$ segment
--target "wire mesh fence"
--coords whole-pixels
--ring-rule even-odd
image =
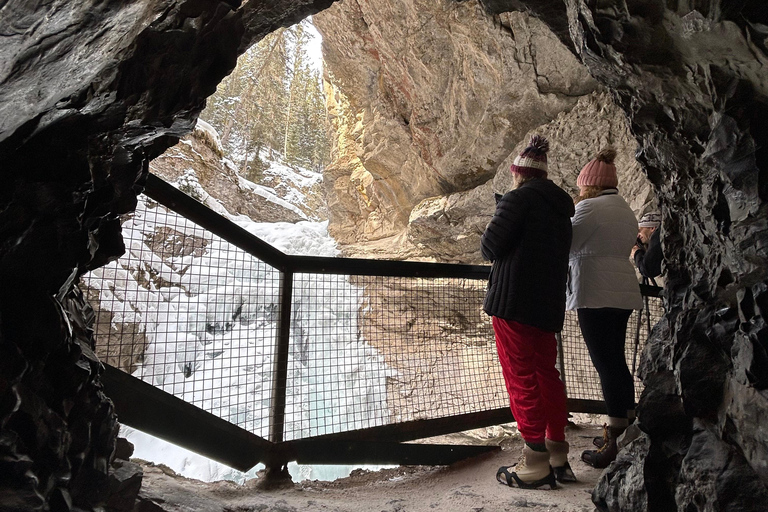
[[[572,399],[595,400],[603,400],[599,375],[592,364],[587,347],[582,337],[576,311],[567,311],[564,325],[561,335],[564,356],[563,361],[559,361],[559,368],[564,368],[567,396]],[[639,399],[643,386],[638,376],[638,368],[642,351],[651,329],[661,318],[663,314],[662,299],[654,297],[644,297],[645,306],[642,311],[634,311],[629,319],[625,341],[625,356],[628,367],[634,377],[636,399]]]
[[[96,351],[102,360],[186,401],[263,437],[267,437],[275,346],[275,334],[280,274],[269,266],[193,223],[145,197],[141,197],[137,209],[122,225],[126,252],[121,258],[84,276],[83,281],[86,293],[96,312]]]
[[[290,273],[287,282],[278,270],[143,195],[136,211],[122,223],[127,253],[117,261],[83,276],[83,287],[97,314],[95,330],[97,354],[107,363],[257,435],[269,439],[275,395],[286,397],[281,440],[292,440],[417,420],[441,418],[507,407],[508,398],[497,358],[491,319],[481,311],[486,282],[479,278],[375,276],[321,273]],[[576,315],[568,312],[562,335],[566,386],[570,398],[602,400],[600,384],[579,331]],[[639,322],[636,312],[630,320],[626,348],[629,368],[635,368],[649,329],[662,315],[660,299],[650,298],[648,311]],[[292,286],[286,381],[276,380],[282,286]]]
[[[485,283],[477,280],[450,278],[419,278],[301,274],[296,276],[293,289],[302,289],[302,298],[294,301],[292,345],[294,353],[299,353],[310,379],[294,379],[288,395],[302,398],[308,409],[308,424],[300,426],[294,421],[286,424],[286,438],[307,435],[319,435],[407,421],[436,418],[503,407],[505,403],[503,382],[495,360],[495,347],[489,319],[480,309]]]

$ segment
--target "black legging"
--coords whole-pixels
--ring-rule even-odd
[[[627,324],[632,311],[628,310],[612,308],[600,308],[594,309],[582,308],[577,310],[580,327],[592,361],[599,375],[609,417],[627,418],[627,411],[634,408],[634,380],[627,366],[624,352]]]

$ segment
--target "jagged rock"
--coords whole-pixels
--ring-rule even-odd
[[[593,492],[593,499],[599,511],[614,510],[647,510],[647,495],[638,483],[642,484],[644,481],[642,461],[647,458],[650,442],[646,434],[641,434],[625,446],[611,466],[611,470],[603,473]],[[620,467],[622,471],[617,471]]]
[[[581,97],[571,110],[559,114],[553,121],[536,128],[533,132],[546,136],[551,141],[548,156],[548,176],[576,198],[578,194],[576,180],[581,169],[599,150],[610,145],[618,150],[616,161],[620,192],[628,201],[638,217],[654,205],[656,196],[634,157],[636,142],[629,131],[624,114],[604,91]],[[441,261],[448,261],[480,263],[482,259],[479,251],[480,238],[495,209],[494,192],[502,194],[511,189],[514,181],[509,170],[513,160],[525,147],[530,137],[526,136],[500,164],[493,180],[477,188],[443,197],[425,199],[412,210],[407,230],[409,242],[422,249],[422,253],[437,255]]]
[[[333,151],[333,161],[325,173],[331,216],[329,230],[343,245],[397,236],[414,217],[413,209],[423,200],[468,191],[490,180],[501,163],[530,130],[538,127],[573,107],[579,97],[598,88],[571,52],[537,19],[518,13],[508,13],[496,18],[487,15],[477,2],[409,0],[370,2],[357,0],[340,3],[312,18],[324,37],[324,55],[329,77],[329,111],[338,139]],[[418,246],[421,228],[415,227],[407,239]],[[442,258],[441,245],[422,255]],[[455,261],[465,248],[445,254],[445,259]],[[433,211],[431,206],[421,205],[417,211]],[[423,228],[426,236],[433,229]]]
[[[134,445],[129,441],[125,438],[119,437],[116,440],[116,445],[115,450],[113,455],[115,459],[129,460],[134,452]]]
[[[317,182],[313,188],[299,191],[310,199],[305,203],[293,205],[304,214],[257,194],[245,179],[241,178],[231,162],[223,158],[223,151],[213,128],[199,120],[194,131],[182,139],[150,164],[150,171],[171,183],[184,182],[186,176],[190,176],[215,200],[222,204],[232,214],[242,214],[258,222],[295,222],[308,219],[317,220],[324,218],[325,211],[323,206],[321,183]],[[282,183],[273,175],[270,180],[264,180],[262,184],[273,188],[275,198],[284,199],[291,191],[298,190],[294,184]],[[195,190],[184,190],[188,193],[196,194]]]
[[[423,200],[413,208],[406,231],[409,242],[420,249],[420,254],[425,254],[444,262],[473,263],[483,263],[480,251],[480,238],[495,210],[492,181],[469,191]]]
[[[126,460],[118,459],[113,462],[109,480],[109,496],[106,502],[106,509],[110,512],[133,512],[142,484],[143,474],[143,470],[140,465]]]
[[[114,315],[112,311],[101,308],[99,291],[83,285],[83,293],[93,308],[95,316],[94,327],[94,335],[98,342],[95,347],[95,351],[100,360],[105,363],[132,374],[136,370],[149,343],[143,328],[139,323],[126,321],[114,322]],[[130,343],[125,342],[130,339]]]
[[[195,482],[186,480],[172,472],[156,466],[144,466],[144,472],[147,476],[146,482],[139,492],[135,507],[135,512],[170,512],[176,510],[204,510],[212,512],[225,512],[225,506],[221,501],[194,491]],[[228,482],[220,482],[222,488],[228,484],[235,485]],[[257,500],[253,500],[255,505]]]

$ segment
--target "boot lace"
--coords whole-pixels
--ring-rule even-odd
[[[525,453],[521,453],[516,464],[515,465],[515,470],[518,470],[523,469],[526,467],[525,460]]]
[[[603,445],[598,448],[597,453],[601,453],[607,450],[609,445],[609,429],[607,424],[604,424],[603,429]]]

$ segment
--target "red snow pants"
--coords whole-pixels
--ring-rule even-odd
[[[544,331],[535,327],[496,317],[492,317],[498,353],[507,390],[510,397],[511,409],[522,437],[527,443],[544,443],[546,438],[560,442],[565,440],[565,427],[567,423],[567,415],[565,390],[556,366],[557,356],[557,345],[555,333]]]

